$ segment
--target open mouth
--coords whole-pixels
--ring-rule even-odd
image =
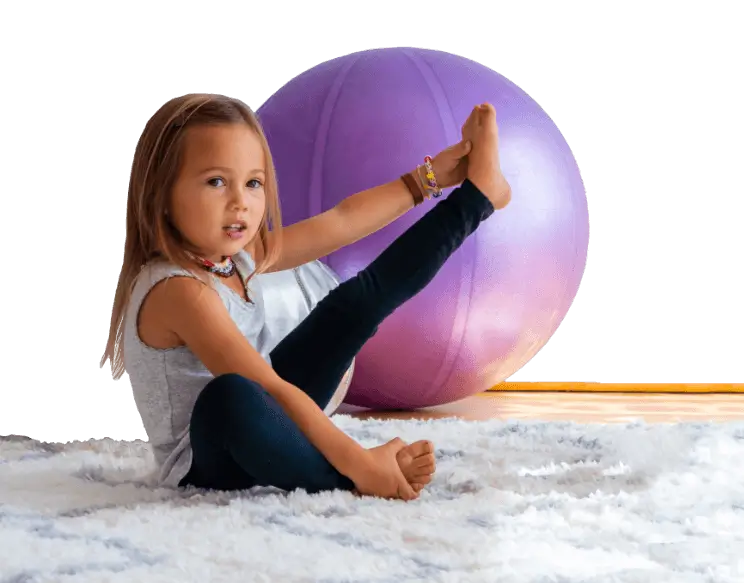
[[[229,233],[241,233],[247,229],[247,223],[240,221],[242,222],[237,222],[223,227],[223,229]]]

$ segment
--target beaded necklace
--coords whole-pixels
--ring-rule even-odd
[[[209,272],[224,278],[230,278],[236,271],[236,265],[230,256],[225,256],[220,263],[216,263],[191,253],[188,254],[204,269]]]

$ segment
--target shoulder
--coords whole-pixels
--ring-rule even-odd
[[[221,302],[217,293],[206,277],[197,274],[189,270],[180,268],[156,267],[148,270],[144,273],[146,292],[146,303],[157,306],[158,310],[164,314],[175,312],[180,313],[183,308],[188,307],[194,308],[214,300]]]
[[[137,326],[140,337],[144,343],[155,348],[171,348],[184,345],[182,331],[185,326],[200,326],[202,322],[212,319],[225,319],[225,308],[222,300],[214,288],[203,279],[188,271],[179,269],[144,273],[144,277],[149,278],[140,297]]]
[[[214,291],[208,274],[191,270],[162,259],[155,259],[143,266],[134,283],[131,299],[133,304],[158,304],[159,308],[166,310],[170,307],[168,302],[174,302],[180,306],[185,302],[190,302],[207,291]]]
[[[199,290],[203,287],[211,287],[209,277],[206,273],[194,271],[164,260],[157,259],[151,261],[144,265],[134,282],[132,290],[132,299],[140,302],[154,295],[170,295],[174,293],[180,295],[194,289]]]
[[[164,280],[173,277],[189,277],[193,279],[198,279],[197,274],[187,269],[163,259],[156,259],[150,261],[142,267],[136,279],[136,285],[148,287],[152,287]]]

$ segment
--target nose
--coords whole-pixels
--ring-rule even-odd
[[[230,196],[229,203],[231,208],[239,211],[243,211],[247,210],[248,206],[248,194],[244,189],[239,186],[233,186],[230,190]]]

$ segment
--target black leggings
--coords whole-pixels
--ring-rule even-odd
[[[273,368],[281,378],[303,390],[322,408],[328,404],[352,360],[386,317],[419,292],[431,281],[445,262],[494,210],[492,203],[467,179],[463,184],[436,204],[418,221],[399,237],[365,269],[330,292],[293,331],[276,346],[270,355]],[[255,486],[273,486],[284,490],[303,489],[311,493],[336,489],[353,490],[353,482],[334,468],[265,389],[255,382],[237,374],[226,374],[212,379],[197,398],[191,418],[190,433],[193,461],[189,472],[180,484],[219,490],[246,489]]]

